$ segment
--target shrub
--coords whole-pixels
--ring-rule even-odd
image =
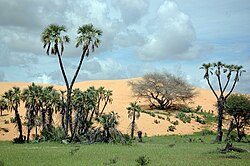
[[[156,116],[154,112],[150,112],[150,116],[155,117]]]
[[[166,131],[170,132],[168,131],[174,132],[176,129],[176,127],[172,125],[170,125],[169,127],[168,125],[168,130]]]
[[[179,124],[178,120],[170,122],[174,125],[178,125]]]
[[[54,141],[59,141],[63,140],[64,136],[64,132],[62,128],[58,127],[44,127],[42,131],[41,132],[41,136],[44,141],[49,141],[47,140]]]
[[[191,121],[191,116],[186,115],[184,112],[179,112],[176,116],[176,118],[178,118],[184,123],[188,122],[189,124]]]
[[[9,124],[10,123],[9,120],[4,120],[4,124]]]
[[[197,122],[201,124],[206,124],[205,120],[204,120],[198,116],[197,115],[195,119],[196,121]]]
[[[191,108],[187,107],[182,107],[180,110],[180,112],[189,113],[193,112],[193,110]]]
[[[138,164],[136,165],[143,166],[148,165],[150,162],[151,161],[149,157],[145,155],[141,156],[140,156],[135,160]]]
[[[11,117],[10,120],[11,123],[16,123],[16,122],[15,118]]]
[[[157,117],[160,119],[165,120],[165,118],[159,115]]]
[[[159,124],[160,122],[160,120],[159,122],[156,118],[154,121],[155,124]]]

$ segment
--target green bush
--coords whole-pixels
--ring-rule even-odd
[[[170,125],[169,127],[168,125],[168,130],[166,131],[171,132],[169,131],[174,132],[176,129],[176,127],[172,125]]]
[[[138,166],[144,166],[149,164],[151,160],[150,159],[148,156],[144,155],[142,156],[138,156],[140,157],[135,160],[136,161]]]
[[[16,123],[16,122],[15,118],[11,117],[10,120],[11,123]]]
[[[156,118],[154,121],[155,124],[159,124],[160,122],[160,120],[159,122]]]
[[[42,131],[41,132],[41,136],[43,141],[49,141],[47,140],[54,141],[60,141],[64,139],[64,132],[62,128],[58,127],[44,127]]]
[[[4,124],[9,124],[10,123],[9,120],[4,120]]]
[[[180,110],[180,112],[189,113],[191,113],[193,110],[191,108],[187,107],[182,107]]]
[[[178,125],[179,124],[178,120],[170,122],[174,125]]]
[[[162,116],[158,115],[157,115],[158,118],[164,120],[166,119]]]
[[[189,124],[191,121],[191,116],[186,115],[184,112],[179,112],[176,116],[176,118],[178,118],[184,123],[188,122]]]
[[[205,120],[204,120],[198,116],[197,115],[195,119],[196,121],[197,122],[201,124],[206,124]]]
[[[155,117],[156,116],[154,112],[150,112],[150,116]]]

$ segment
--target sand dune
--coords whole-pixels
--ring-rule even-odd
[[[128,132],[128,127],[131,121],[127,116],[127,112],[126,108],[128,107],[130,102],[138,101],[138,98],[133,97],[131,89],[127,84],[128,80],[99,80],[95,81],[90,81],[80,82],[75,84],[75,88],[79,88],[82,90],[84,90],[91,86],[95,86],[97,88],[104,85],[105,89],[113,90],[113,103],[108,105],[105,112],[112,111],[117,112],[120,117],[119,121],[120,123],[118,127],[122,132]],[[179,125],[176,126],[177,130],[174,132],[167,132],[168,126],[172,124],[166,120],[161,120],[155,117],[155,118],[146,114],[141,114],[141,117],[137,121],[137,126],[138,130],[141,130],[149,136],[155,135],[178,134],[190,134],[194,132],[202,130],[204,126],[196,122],[192,119],[191,123],[187,123],[185,124],[179,121]],[[197,95],[189,105],[189,106],[194,107],[198,105],[202,106],[204,110],[210,110],[216,112],[214,105],[216,101],[211,91],[203,89],[197,88],[195,89],[198,93]],[[5,116],[0,117],[0,128],[5,128],[9,130],[9,132],[0,131],[0,140],[11,140],[18,135],[17,129],[16,129],[14,124],[4,124],[4,120],[8,120],[15,114],[12,112],[4,112]],[[2,94],[6,91],[14,86],[18,86],[22,89],[26,87],[32,83],[18,83],[2,82],[0,85],[0,94]],[[24,117],[24,109],[23,106],[20,110],[20,114]],[[148,104],[142,99],[140,99],[140,104],[144,105]],[[64,86],[53,86],[57,89],[64,89]],[[176,120],[173,115],[170,121],[174,121]],[[155,119],[161,122],[157,124],[154,121]]]

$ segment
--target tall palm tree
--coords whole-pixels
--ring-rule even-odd
[[[136,103],[138,102],[134,102],[129,104],[131,105],[128,107],[127,106],[128,113],[128,117],[131,118],[132,118],[131,127],[131,136],[132,140],[134,138],[135,124],[136,124],[135,119],[137,118],[138,120],[140,116],[140,112],[142,111],[141,107]]]
[[[66,108],[65,115],[66,113],[65,120],[65,137],[67,137],[68,133],[68,129],[69,121],[71,114],[70,115],[71,103],[71,97],[72,89],[77,77],[83,62],[84,57],[88,57],[91,49],[93,53],[95,49],[95,47],[98,48],[100,41],[99,37],[102,35],[102,31],[98,29],[97,29],[91,24],[84,25],[80,27],[79,27],[77,32],[78,34],[77,38],[76,47],[82,46],[82,51],[80,60],[77,68],[72,80],[70,84],[67,78],[63,65],[61,57],[62,54],[64,49],[64,43],[66,43],[70,40],[68,36],[61,36],[61,32],[66,32],[66,28],[64,26],[54,25],[56,24],[51,24],[46,28],[42,34],[42,41],[44,44],[44,48],[48,47],[47,48],[47,53],[48,55],[50,51],[53,54],[58,55],[60,66],[66,86],[67,90]],[[61,50],[59,50],[59,44],[61,48]]]
[[[209,86],[216,98],[217,99],[218,115],[217,133],[215,141],[219,143],[222,141],[223,132],[222,131],[223,122],[225,105],[226,100],[235,88],[237,82],[238,82],[241,75],[241,74],[246,71],[241,69],[244,67],[237,65],[227,65],[221,62],[215,62],[217,63],[212,63],[204,64],[199,68],[205,70],[204,79],[206,79]],[[217,79],[219,90],[219,94],[217,94],[215,90],[210,81],[210,77],[211,75],[215,75]],[[226,82],[224,86],[222,82],[222,77],[224,73],[226,76]],[[229,92],[226,93],[226,89],[227,89],[229,84],[232,80],[232,85],[229,91]],[[232,74],[235,74],[233,78],[232,79]]]
[[[22,128],[22,124],[19,112],[18,111],[20,105],[21,97],[21,91],[19,87],[14,87],[8,91],[4,93],[3,98],[5,98],[6,99],[8,104],[9,104],[9,107],[15,111],[15,119],[18,127],[19,135],[18,141],[19,143],[23,143],[24,142],[23,137]]]
[[[64,44],[68,43],[70,42],[70,38],[66,35],[62,36],[61,34],[67,32],[66,27],[62,25],[52,24],[51,24],[45,28],[42,34],[41,40],[44,45],[44,48],[46,48],[47,55],[54,54],[52,55],[57,55],[59,62],[61,71],[63,75],[63,77],[67,87],[68,89],[69,85],[68,80],[65,72],[61,56],[62,56],[64,49]]]
[[[3,97],[0,101],[0,108],[1,114],[0,114],[2,117],[2,113],[5,109],[6,111],[8,107],[7,108],[7,103]]]

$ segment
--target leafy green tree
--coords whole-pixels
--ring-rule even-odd
[[[54,54],[58,56],[60,66],[66,86],[67,90],[67,97],[66,101],[65,118],[65,137],[67,137],[68,133],[68,128],[70,119],[72,119],[71,114],[71,95],[73,88],[73,86],[79,73],[84,57],[88,57],[91,49],[93,53],[95,49],[95,47],[98,48],[100,43],[100,39],[99,38],[102,34],[101,30],[97,29],[91,24],[87,24],[80,27],[78,29],[77,33],[78,35],[76,39],[76,47],[82,46],[82,51],[79,63],[72,80],[69,85],[69,83],[64,68],[61,57],[64,49],[64,43],[68,43],[70,39],[69,38],[68,36],[61,36],[61,33],[66,32],[66,28],[64,26],[54,25],[56,24],[51,24],[46,28],[42,34],[42,41],[44,44],[44,48],[48,47],[47,48],[47,53],[48,55],[50,50],[51,54]],[[61,49],[59,52],[59,44]],[[49,46],[53,45],[53,47]]]
[[[128,113],[128,117],[131,118],[132,118],[131,127],[131,135],[130,135],[132,139],[134,138],[134,134],[136,122],[135,121],[136,117],[138,120],[140,116],[140,112],[142,111],[141,107],[136,103],[138,102],[134,102],[129,104],[131,105],[128,107],[127,106]]]
[[[205,70],[204,79],[206,79],[209,86],[215,96],[217,100],[218,114],[218,119],[216,141],[218,143],[222,141],[223,132],[222,131],[223,120],[224,116],[225,102],[226,100],[233,91],[235,87],[237,82],[238,82],[241,75],[246,70],[242,70],[243,66],[233,65],[227,65],[221,62],[216,62],[218,63],[213,63],[203,64],[201,68],[199,68]],[[214,87],[212,85],[210,79],[211,81],[211,76],[215,76],[216,77],[219,89],[219,93],[217,94]],[[222,80],[223,82],[223,78],[227,80],[223,86]],[[229,89],[229,85],[231,81],[232,83],[231,89],[230,87]],[[228,87],[230,92],[226,92],[226,91]]]
[[[17,124],[19,133],[19,138],[17,138],[17,142],[19,143],[23,143],[24,142],[23,137],[22,123],[21,118],[19,113],[19,109],[21,98],[21,91],[19,87],[13,87],[13,88],[4,93],[3,98],[6,99],[9,107],[10,108],[13,110],[14,110],[15,114],[15,120]]]
[[[228,135],[230,134],[230,130],[231,130],[235,127],[236,127],[238,136],[238,140],[240,143],[241,139],[245,136],[245,126],[246,128],[249,124],[250,126],[250,100],[247,96],[239,94],[232,94],[227,98],[226,103],[225,109],[226,111],[229,115],[233,116],[234,120],[234,124],[231,125],[232,129],[230,129]]]
[[[0,114],[2,117],[2,113],[5,109],[6,111],[8,107],[7,104],[7,103],[3,97],[1,100],[0,98],[0,108],[1,114]]]
[[[135,96],[139,98],[145,98],[149,101],[151,105],[149,106],[154,107],[160,109],[167,109],[171,107],[175,103],[182,101],[190,100],[195,94],[193,90],[194,90],[194,88],[182,79],[179,77],[177,77],[168,73],[151,73],[144,75],[142,79],[137,81],[133,81],[129,82],[129,84],[132,88],[132,90]]]

